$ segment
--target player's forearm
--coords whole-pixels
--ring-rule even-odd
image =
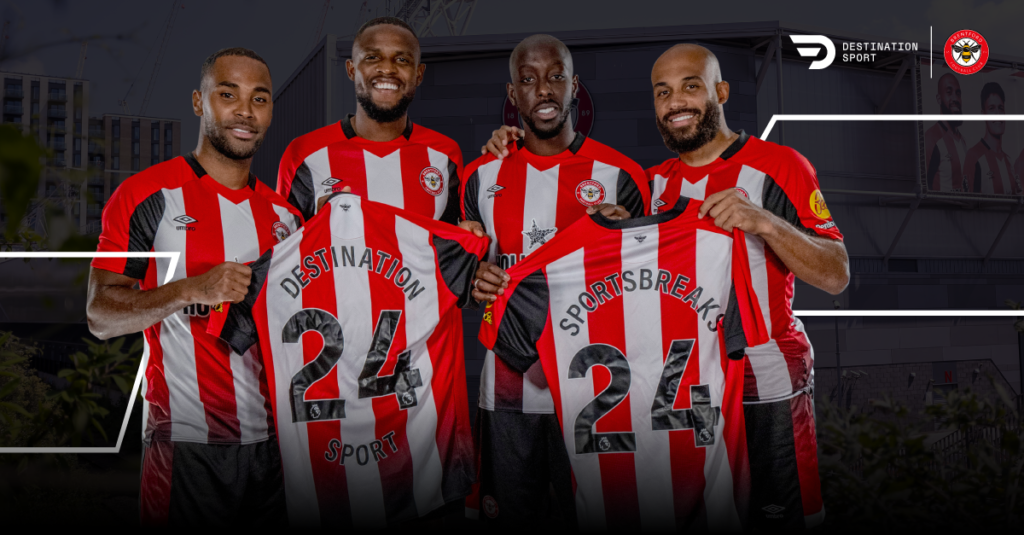
[[[849,283],[849,264],[847,252],[842,242],[822,237],[812,237],[800,231],[780,218],[774,217],[772,231],[761,235],[767,244],[786,266],[796,277],[813,286],[834,295],[841,293]]]
[[[142,331],[159,322],[171,314],[191,304],[191,280],[184,279],[150,290],[141,290],[119,285],[96,285],[90,289],[87,307],[87,322],[90,330],[96,338],[105,339]]]

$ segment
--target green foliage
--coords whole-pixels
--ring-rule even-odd
[[[83,443],[110,442],[110,431],[116,431],[123,420],[116,418],[106,418],[112,410],[111,394],[118,391],[126,396],[130,394],[141,357],[142,340],[138,339],[130,348],[125,349],[126,338],[101,343],[87,342],[88,350],[70,356],[73,366],[59,371],[57,377],[68,382],[65,388],[55,391],[39,379],[28,367],[28,360],[38,353],[38,349],[21,341],[9,333],[3,333],[0,337],[0,446],[77,446]]]
[[[968,390],[947,394],[945,403],[928,406],[923,414],[914,414],[906,407],[887,399],[873,401],[867,410],[845,410],[828,403],[820,408],[818,423],[820,468],[823,495],[827,509],[826,522],[829,531],[951,531],[955,529],[972,530],[983,527],[1000,531],[1020,530],[1024,514],[1024,483],[1021,479],[1024,457],[1021,447],[1024,430],[1012,397],[995,382],[1000,399],[993,403]]]
[[[7,242],[14,241],[18,234],[20,224],[36,194],[42,169],[41,159],[47,156],[47,151],[39,145],[32,136],[24,135],[19,127],[11,124],[0,124],[0,199],[6,211],[7,220],[4,232]]]

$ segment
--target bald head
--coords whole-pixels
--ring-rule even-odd
[[[514,81],[519,75],[519,65],[527,58],[532,56],[553,54],[560,59],[569,77],[573,76],[573,66],[571,54],[565,44],[553,36],[544,34],[536,34],[526,38],[517,45],[510,55],[510,76]]]
[[[717,58],[714,53],[702,46],[689,43],[682,43],[674,46],[665,51],[657,60],[652,71],[652,83],[657,72],[671,67],[685,67],[694,73],[699,73],[707,84],[712,85],[722,81],[721,69]]]

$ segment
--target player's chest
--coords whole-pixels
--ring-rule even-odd
[[[348,186],[352,192],[378,202],[409,209],[405,204],[415,204],[444,198],[451,180],[450,160],[446,154],[426,146],[413,145],[394,149],[376,148],[372,150],[356,146],[336,149],[327,152],[328,161],[325,167],[330,170],[324,178],[313,176],[321,195],[339,191]]]
[[[262,252],[288,237],[297,229],[292,217],[282,219],[278,209],[256,196],[234,201],[214,192],[194,188],[184,189],[164,190],[164,211],[156,226],[153,249],[157,251],[176,251],[180,253],[179,263],[186,267],[186,276],[193,276],[225,261],[247,262],[255,260]]]
[[[762,194],[768,174],[751,166],[738,165],[728,166],[706,173],[669,173],[665,176],[658,174],[651,182],[652,192],[652,213],[658,213],[673,207],[677,199],[685,197],[698,201],[702,201],[712,194],[729,189],[733,189],[760,207],[762,203]]]

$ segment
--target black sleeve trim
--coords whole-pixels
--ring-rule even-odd
[[[473,254],[466,251],[459,242],[433,235],[432,239],[436,252],[443,280],[449,289],[458,298],[457,307],[464,308],[472,304],[472,282],[479,264],[479,259]]]
[[[467,180],[463,197],[465,215],[465,219],[469,221],[474,221],[482,223],[482,219],[479,212],[479,172],[475,170]]]
[[[460,181],[457,170],[457,164],[449,158],[448,171],[449,182],[448,184],[447,199],[445,209],[439,220],[446,223],[457,225],[459,221],[461,213],[460,208]]]
[[[725,350],[729,359],[735,360],[739,360],[744,357],[745,349],[749,347],[743,327],[741,314],[740,314],[735,285],[734,283],[730,289],[730,294],[727,307],[722,322],[718,327],[723,330],[723,335],[725,342]]]
[[[539,358],[537,343],[543,332],[549,316],[549,290],[543,270],[538,269],[519,283],[509,300],[499,327],[493,351],[507,364],[521,373],[525,373]]]
[[[624,207],[629,212],[631,217],[643,217],[645,213],[645,208],[642,195],[636,183],[630,174],[625,171],[620,169],[617,181],[617,204]]]
[[[128,252],[148,252],[152,250],[156,233],[164,214],[166,201],[162,190],[154,193],[137,205],[131,216],[129,221]],[[150,258],[128,258],[125,263],[124,275],[136,279],[144,279],[150,262]]]
[[[304,161],[298,168],[292,178],[288,202],[294,206],[302,215],[306,221],[310,220],[315,213],[316,201],[313,185],[312,174],[307,164]]]
[[[258,259],[250,265],[252,272],[247,294],[243,301],[230,305],[219,337],[229,344],[236,353],[243,354],[258,341],[258,334],[253,312],[254,305],[263,289],[269,271],[273,249],[269,249]]]
[[[775,215],[786,221],[798,229],[812,236],[818,235],[814,230],[806,227],[803,223],[796,207],[785,192],[775,181],[771,176],[766,175],[764,185],[762,200],[764,208]]]

